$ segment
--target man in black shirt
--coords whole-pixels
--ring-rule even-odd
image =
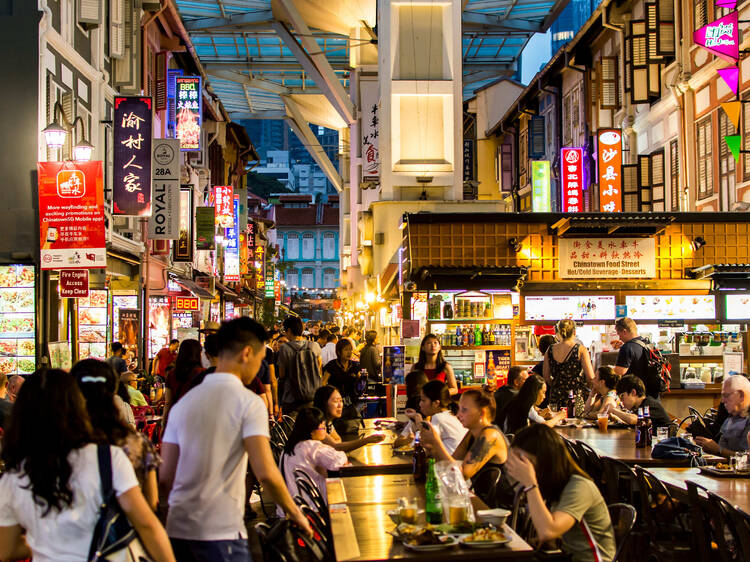
[[[629,375],[635,375],[643,381],[647,395],[658,400],[660,393],[660,380],[656,379],[650,380],[647,375],[649,354],[646,341],[638,335],[636,323],[631,318],[619,318],[614,325],[619,338],[623,342],[619,349],[618,355],[614,369],[615,374],[620,376]]]
[[[652,423],[654,429],[660,427],[669,426],[671,419],[658,399],[646,395],[645,387],[641,379],[634,375],[626,375],[619,380],[616,386],[616,390],[623,405],[625,410],[614,408],[610,410],[610,414],[619,420],[630,425],[635,425],[637,421],[637,410],[640,408],[649,407],[649,413]]]
[[[495,391],[494,396],[496,404],[496,425],[498,425],[499,415],[517,394],[529,375],[526,367],[516,365],[509,368],[506,384]]]

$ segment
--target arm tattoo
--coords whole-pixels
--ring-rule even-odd
[[[472,464],[483,463],[485,459],[490,452],[495,442],[489,442],[484,435],[480,435],[479,437],[472,446],[469,452],[471,457],[465,462]]]

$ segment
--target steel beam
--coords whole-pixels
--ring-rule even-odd
[[[286,111],[282,110],[258,110],[260,111],[242,112],[229,112],[229,115],[232,121],[248,120],[253,119],[271,119],[276,120],[283,119],[287,119],[288,116]]]
[[[189,31],[206,31],[216,29],[231,27],[243,27],[272,22],[274,18],[271,10],[264,10],[260,11],[237,14],[227,17],[214,17],[191,20],[184,22],[185,29]]]
[[[464,31],[473,30],[528,33],[544,32],[543,26],[536,23],[521,19],[505,19],[495,15],[468,11],[464,11],[462,17],[462,28]]]

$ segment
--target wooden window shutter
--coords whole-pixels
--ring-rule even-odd
[[[141,68],[140,49],[140,11],[138,0],[124,0],[125,10],[124,29],[124,54],[121,60],[115,60],[114,69],[114,83],[123,94],[134,94],[140,92],[140,72]]]
[[[635,20],[630,22],[630,51],[631,67],[630,65],[631,83],[631,103],[636,104],[649,102],[649,74],[648,55],[647,38],[645,22],[642,20]]]
[[[678,141],[675,139],[670,142],[670,189],[671,211],[680,211],[680,206],[679,201],[681,196],[679,185],[679,162]]]
[[[624,74],[623,79],[623,89],[626,94],[630,94],[632,87],[632,58],[631,54],[632,48],[632,41],[630,33],[630,26],[626,26],[624,35],[625,49]]]
[[[665,172],[664,168],[665,164],[664,159],[666,158],[663,149],[651,154],[650,158],[652,210],[655,212],[665,212]]]
[[[711,114],[705,118],[696,124],[696,134],[698,165],[698,183],[697,196],[699,200],[713,195],[713,171],[712,152],[711,148],[712,142]]]
[[[117,59],[123,58],[125,53],[125,0],[110,0],[109,46],[110,57]]]
[[[513,173],[513,146],[509,143],[503,143],[500,148],[500,191],[509,193],[512,191]]]
[[[101,22],[103,4],[101,0],[77,0],[77,11],[78,23],[85,29],[91,29],[99,26]]]
[[[639,204],[638,195],[639,190],[638,181],[638,167],[636,164],[622,165],[623,206],[623,212],[638,212],[638,202]]]
[[[649,98],[656,98],[660,97],[661,91],[661,70],[660,66],[663,61],[662,57],[658,53],[658,28],[657,7],[655,3],[645,3],[646,17],[646,26],[648,61],[648,86]]]
[[[618,74],[618,61],[616,56],[606,56],[601,58],[600,69],[600,81],[599,88],[601,109],[619,109]]]
[[[639,155],[638,158],[639,204],[639,210],[642,212],[650,212],[652,209],[652,202],[651,171],[651,160],[649,155]]]
[[[589,70],[589,98],[592,109],[595,113],[597,111],[599,100],[598,93],[601,89],[598,84],[598,82],[601,76],[601,64],[599,61],[594,69]]]
[[[658,0],[657,7],[658,35],[658,40],[657,53],[662,56],[673,58],[675,54],[675,22],[674,5],[673,0]]]
[[[708,0],[694,0],[693,6],[694,8],[694,30],[697,30],[702,27],[708,24]]]
[[[155,53],[155,107],[156,111],[161,111],[167,108],[167,58],[168,53],[165,51]]]

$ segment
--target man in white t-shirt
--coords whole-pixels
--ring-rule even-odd
[[[274,462],[269,442],[268,414],[260,398],[245,387],[256,375],[265,353],[266,331],[259,323],[245,316],[224,323],[218,332],[219,354],[216,372],[208,375],[199,386],[191,390],[171,409],[162,444],[163,463],[160,470],[160,484],[168,496],[167,532],[172,542],[176,557],[180,562],[250,561],[244,518],[245,482],[249,452],[252,471],[292,521],[311,534],[310,526],[290,496],[283,478]]]
[[[321,359],[323,368],[329,362],[337,359],[336,352],[337,337],[333,334],[326,330],[324,330],[320,333],[327,332],[327,341],[326,345],[322,348],[321,353]]]

